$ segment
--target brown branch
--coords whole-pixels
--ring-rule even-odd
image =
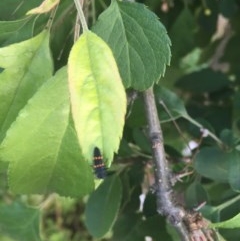
[[[152,87],[143,93],[144,98],[146,115],[148,120],[149,134],[150,139],[152,144],[152,148],[154,161],[154,166],[155,180],[157,200],[157,209],[158,213],[164,215],[168,220],[176,229],[180,235],[182,241],[190,241],[189,234],[186,228],[183,220],[186,215],[186,213],[184,209],[180,207],[176,206],[173,200],[172,193],[172,187],[170,181],[170,176],[171,176],[168,164],[165,155],[164,145],[162,132],[159,119]]]
[[[156,104],[153,91],[153,87],[143,92],[145,107],[146,114],[148,122],[149,135],[152,145],[153,157],[154,161],[155,187],[156,194],[157,198],[157,212],[162,215],[165,216],[170,223],[178,232],[181,238],[181,241],[213,241],[218,239],[215,238],[216,232],[212,229],[208,229],[208,223],[202,216],[199,212],[195,211],[190,211],[186,210],[182,207],[178,206],[174,200],[172,186],[171,181],[171,172],[167,161],[165,155],[164,144],[162,132],[157,110]]]

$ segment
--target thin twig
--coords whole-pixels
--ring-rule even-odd
[[[154,169],[156,184],[157,206],[157,212],[167,217],[168,221],[174,226],[180,235],[182,241],[188,241],[190,240],[188,232],[183,221],[184,217],[186,216],[186,212],[183,208],[176,206],[173,200],[172,195],[172,187],[170,181],[170,172],[166,158],[164,149],[162,132],[159,119],[152,87],[143,93],[145,106],[146,115],[148,120],[149,132],[150,139],[152,144],[152,148],[154,161]]]
[[[188,150],[189,148],[190,153],[192,153],[192,150],[190,146],[189,147],[189,142],[183,133],[176,121],[175,121],[173,116],[165,104],[163,100],[160,100],[159,102],[162,106],[171,119],[171,120],[173,123],[178,132],[183,139],[186,143]]]
[[[91,10],[92,20],[92,24],[95,24],[96,20],[96,11],[95,0],[91,0]]]
[[[83,30],[84,32],[88,31],[88,28],[87,23],[82,9],[81,2],[80,4],[79,0],[74,0],[78,14],[79,18],[81,22],[82,28],[83,26]]]
[[[55,17],[58,7],[58,4],[51,12],[49,19],[46,26],[46,29],[51,29],[54,17]]]
[[[80,29],[81,29],[79,16],[77,14],[74,28],[74,41],[75,43],[78,39],[80,35]]]

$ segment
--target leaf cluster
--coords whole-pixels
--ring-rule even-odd
[[[234,241],[239,239],[240,158],[239,149],[240,136],[239,123],[239,71],[240,5],[238,0],[207,1],[173,1],[143,0],[134,2],[111,0],[88,1],[84,9],[89,29],[86,33],[80,30],[81,36],[75,43],[74,35],[78,24],[73,0],[49,1],[34,0],[30,1],[0,0],[0,171],[1,175],[0,210],[0,238],[4,241],[20,240],[31,241],[91,240],[95,238],[105,240],[145,240],[146,235],[155,240],[180,240],[163,217],[156,213],[156,196],[148,191],[154,182],[151,149],[147,135],[148,129],[141,92],[153,86],[157,104],[158,114],[163,129],[165,150],[173,175],[183,178],[173,187],[176,194],[176,204],[180,204],[189,209],[194,209],[206,202],[200,210],[211,223],[211,228],[219,228],[222,236],[227,240]],[[92,166],[94,146],[101,150],[109,175],[104,181],[96,180]],[[41,233],[39,227],[40,219],[42,223]],[[64,197],[55,197],[52,192]],[[171,67],[166,69],[171,62]]]

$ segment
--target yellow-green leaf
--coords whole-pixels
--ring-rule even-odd
[[[39,14],[45,13],[51,11],[58,3],[59,5],[60,0],[44,0],[41,5],[40,5],[37,7],[30,10],[26,13],[26,15]]]
[[[102,151],[104,158],[108,160],[108,165],[110,165],[113,155],[118,149],[122,134],[126,109],[126,96],[114,57],[110,49],[104,41],[92,32],[88,31],[82,35],[74,45],[71,51],[68,63],[69,84],[71,105],[73,117],[79,141],[83,154],[87,160],[91,161],[95,145]]]
[[[44,31],[32,38],[25,41],[0,48],[0,66],[3,70],[0,74],[0,142],[4,139],[6,132],[16,118],[20,111],[43,83],[52,76],[53,66],[51,54],[49,48],[49,31]]]
[[[0,147],[0,160],[9,162],[8,173],[8,184],[12,192],[19,194],[43,194],[55,192],[63,196],[80,197],[86,195],[92,190],[94,186],[92,169],[83,158],[79,147],[76,133],[73,127],[72,122],[69,118],[70,108],[67,75],[67,70],[65,67],[57,71],[53,77],[46,81],[36,94],[29,100],[27,105],[22,109],[16,120],[8,131],[6,137]]]

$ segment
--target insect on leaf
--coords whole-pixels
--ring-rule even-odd
[[[93,165],[96,177],[100,179],[102,179],[106,177],[106,168],[103,160],[103,156],[102,156],[100,151],[96,146],[94,149],[94,155],[93,157],[94,161]]]
[[[122,134],[126,109],[126,95],[112,52],[105,42],[94,33],[88,31],[82,35],[74,45],[70,53],[68,64],[68,74],[70,94],[70,98],[73,118],[79,141],[84,157],[92,164],[93,151],[95,146],[99,148],[109,167],[113,156],[113,152],[117,152]]]

